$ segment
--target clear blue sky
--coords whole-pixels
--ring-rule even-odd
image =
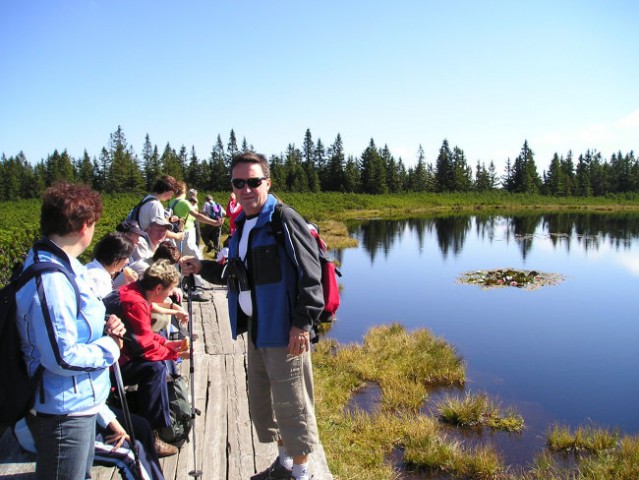
[[[10,156],[22,151],[34,164],[57,149],[79,158],[85,149],[95,158],[120,124],[130,145],[140,155],[146,133],[161,152],[168,141],[176,149],[194,146],[199,158],[207,158],[219,133],[225,145],[231,129],[265,155],[282,153],[290,142],[300,147],[307,128],[328,147],[340,133],[347,154],[360,155],[372,137],[378,147],[385,145],[408,165],[414,165],[420,143],[428,161],[433,163],[444,138],[463,149],[470,164],[494,161],[500,174],[507,158],[516,158],[526,138],[534,152],[539,172],[547,168],[552,154],[580,153],[597,148],[607,160],[614,151],[639,151],[639,4],[636,0],[449,1],[407,0],[380,1],[228,0],[1,0],[0,13],[0,153]]]

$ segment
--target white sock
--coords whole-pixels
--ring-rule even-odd
[[[292,468],[292,476],[297,480],[310,480],[308,468],[308,462],[303,464],[294,464]]]
[[[289,456],[284,446],[282,446],[278,445],[279,455],[279,463],[290,471],[293,467],[293,457]]]

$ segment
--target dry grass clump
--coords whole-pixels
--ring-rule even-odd
[[[523,430],[524,426],[524,418],[511,409],[502,412],[498,404],[483,393],[477,395],[467,392],[464,398],[454,397],[449,397],[440,402],[437,409],[440,419],[445,422],[457,426],[474,428],[483,427],[512,432],[519,432]]]
[[[383,479],[394,479],[399,477],[387,460],[389,453],[399,446],[404,452],[404,463],[415,469],[436,469],[471,478],[487,478],[501,469],[499,458],[491,448],[464,449],[462,445],[445,437],[437,419],[418,414],[430,386],[440,385],[463,384],[465,376],[464,362],[448,344],[425,330],[408,332],[399,324],[372,328],[368,333],[363,345],[340,346],[333,340],[324,340],[317,345],[313,357],[315,372],[317,416],[322,440],[332,471],[339,480],[368,478]],[[351,413],[346,408],[353,394],[371,381],[378,384],[382,393],[381,404],[373,414],[359,411]]]

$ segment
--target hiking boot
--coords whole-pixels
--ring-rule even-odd
[[[292,471],[288,469],[281,465],[278,458],[276,458],[273,464],[265,470],[256,474],[251,477],[251,480],[294,480],[292,476]]]
[[[202,293],[196,292],[198,293],[194,293],[189,296],[189,299],[194,302],[202,302],[200,303],[208,302],[209,300],[209,298],[204,297]]]
[[[154,431],[154,447],[158,457],[160,458],[177,454],[179,449],[175,446],[167,443],[160,439],[157,431]]]

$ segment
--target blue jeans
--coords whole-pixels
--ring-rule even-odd
[[[94,454],[94,446],[96,422],[96,415],[82,416],[36,416],[28,415],[27,419],[29,428],[33,435],[37,451],[36,458],[36,480],[83,480],[90,477]]]

